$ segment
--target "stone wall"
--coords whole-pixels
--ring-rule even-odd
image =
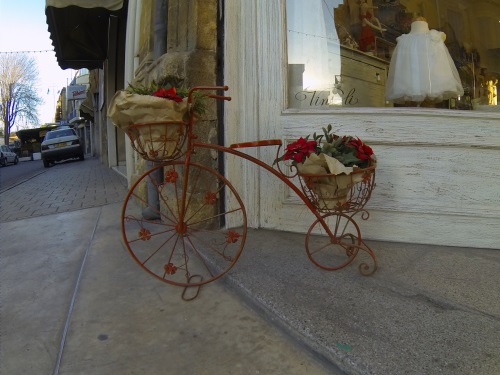
[[[184,80],[185,87],[216,84],[217,70],[216,50],[217,46],[217,0],[169,0],[167,31],[167,52],[157,59],[153,60],[154,38],[153,28],[154,14],[154,0],[144,0],[141,19],[140,38],[141,42],[139,68],[137,72],[135,81],[145,84],[163,77],[172,75]],[[201,141],[217,142],[217,119],[215,102],[209,101],[208,109],[200,122],[196,124],[195,131]]]
[[[139,62],[135,75],[134,83],[148,84],[152,81],[168,76],[174,76],[183,80],[185,87],[189,88],[195,86],[212,86],[216,84],[217,70],[217,0],[169,0],[167,14],[168,18],[167,25],[166,52],[159,57],[155,59],[155,27],[154,22],[157,8],[154,0],[142,0],[140,33]],[[209,99],[206,113],[202,117],[194,126],[194,131],[200,141],[217,143],[217,114],[215,101]],[[212,153],[200,151],[194,157],[195,161],[217,168],[218,164],[217,157]],[[148,168],[142,159],[138,158],[135,167],[136,174],[131,177],[131,184]]]

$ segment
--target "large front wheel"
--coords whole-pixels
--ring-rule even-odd
[[[122,209],[122,231],[124,243],[135,261],[146,271],[162,281],[179,286],[199,286],[210,282],[222,276],[234,265],[241,253],[245,242],[247,230],[246,214],[242,200],[227,179],[218,172],[201,164],[173,161],[156,166],[145,173],[134,183],[127,196]]]

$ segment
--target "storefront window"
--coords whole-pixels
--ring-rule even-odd
[[[329,109],[335,107],[426,107],[471,110],[496,110],[500,108],[497,97],[500,75],[500,0],[290,0],[286,0],[287,45],[288,49],[288,107],[304,109]]]

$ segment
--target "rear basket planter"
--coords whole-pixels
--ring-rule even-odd
[[[375,184],[375,166],[361,169],[357,168],[350,174],[316,174],[298,173],[301,186],[304,193],[310,202],[321,212],[333,212],[337,211],[348,212],[356,212],[364,208],[370,197]]]

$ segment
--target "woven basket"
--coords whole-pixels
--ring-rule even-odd
[[[369,199],[372,191],[375,185],[375,167],[370,167],[363,169],[357,169],[349,175],[343,174],[336,175],[332,174],[308,174],[300,173],[298,174],[301,186],[304,193],[308,199],[316,208],[319,212],[333,212],[337,211],[348,212],[355,212],[360,210],[365,206]]]
[[[187,123],[176,121],[166,121],[162,122],[154,122],[131,125],[125,130],[130,139],[133,148],[143,159],[155,162],[161,162],[176,159],[184,154],[184,145],[187,133]]]

